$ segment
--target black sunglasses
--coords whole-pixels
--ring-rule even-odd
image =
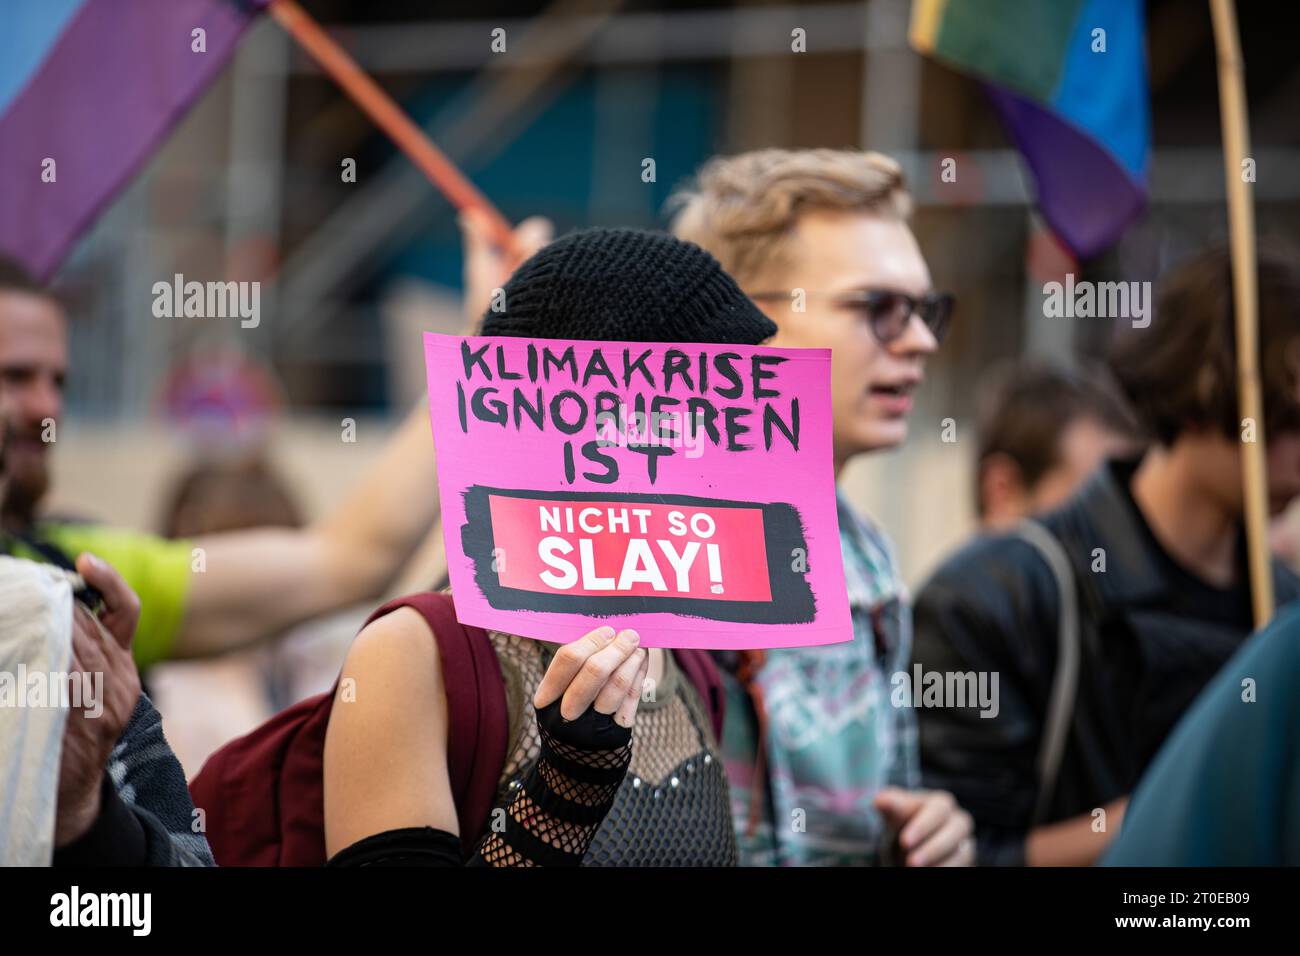
[[[883,345],[888,346],[904,335],[913,315],[918,315],[937,341],[941,343],[951,321],[955,300],[950,293],[931,292],[920,298],[896,290],[869,289],[851,292],[832,294],[806,293],[810,297],[825,298],[838,306],[856,311],[865,317],[874,337]],[[791,298],[790,293],[774,292],[750,293],[750,299],[777,300]]]

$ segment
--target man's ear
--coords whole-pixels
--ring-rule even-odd
[[[1004,453],[996,452],[987,456],[979,465],[978,491],[979,495],[981,520],[987,528],[1003,528],[1015,523],[1027,514],[1028,498],[1021,469],[1014,459]]]

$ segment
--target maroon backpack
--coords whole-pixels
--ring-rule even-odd
[[[206,836],[219,866],[321,866],[326,862],[323,805],[323,755],[326,732],[334,698],[334,691],[306,699],[286,709],[255,730],[226,744],[209,758],[190,785],[193,802],[206,815]],[[374,612],[367,624],[399,607],[410,607],[422,615],[436,636],[448,707],[448,769],[466,858],[474,851],[493,808],[508,743],[508,714],[504,683],[495,652],[484,629],[459,624],[450,594],[422,593],[393,600]],[[706,705],[716,738],[721,740],[724,694],[717,671],[706,651],[676,650],[675,659]]]

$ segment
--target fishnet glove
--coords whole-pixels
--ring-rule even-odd
[[[620,726],[611,714],[598,713],[592,706],[572,722],[562,720],[559,699],[535,712],[541,743],[540,756],[505,809],[505,826],[502,832],[491,832],[483,839],[468,866],[578,866],[611,806],[629,767],[631,756],[631,729]]]

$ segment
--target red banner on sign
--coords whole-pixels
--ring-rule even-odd
[[[522,498],[491,494],[489,501],[496,568],[501,586],[546,594],[604,596],[655,596],[708,599],[715,601],[771,601],[762,508],[686,505],[647,502]]]

